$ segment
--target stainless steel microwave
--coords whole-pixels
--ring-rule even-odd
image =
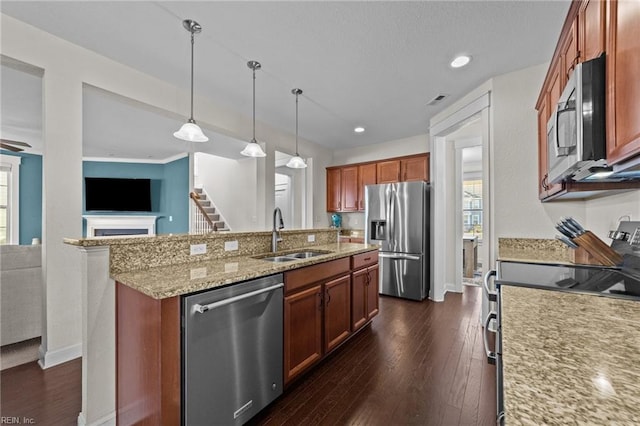
[[[565,180],[574,180],[578,181],[588,179],[596,173],[607,170],[606,156],[605,107],[605,53],[600,57],[578,64],[575,69],[560,97],[557,105],[553,106],[553,111],[547,125],[547,137],[548,181],[553,184]]]

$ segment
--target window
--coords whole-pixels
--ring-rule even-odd
[[[18,195],[19,187],[19,166],[21,161],[21,157],[4,155],[0,160],[0,244],[19,244],[19,199]]]
[[[482,208],[483,204],[482,193],[482,180],[467,180],[463,182],[463,231],[465,234],[469,234],[477,236],[479,240],[482,240]]]

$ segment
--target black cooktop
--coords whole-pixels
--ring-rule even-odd
[[[545,264],[520,262],[498,261],[497,268],[496,284],[520,286],[562,291],[590,293],[597,294],[604,296],[640,299],[640,277],[633,271],[593,266],[581,266]]]

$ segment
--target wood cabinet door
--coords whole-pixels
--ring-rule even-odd
[[[350,274],[349,274],[328,282],[324,284],[324,331],[325,353],[330,351],[340,344],[350,335],[351,329],[351,304],[350,297],[351,291]]]
[[[428,181],[428,156],[426,155],[419,156],[401,160],[401,181]]]
[[[309,367],[322,357],[322,285],[316,285],[306,290],[300,291],[284,298],[284,376],[285,384]]]
[[[367,311],[368,287],[368,282],[369,278],[367,268],[365,268],[352,273],[352,292],[351,305],[352,309],[351,314],[352,329],[355,331],[365,324],[368,318]]]
[[[576,18],[571,26],[568,32],[564,34],[564,38],[561,42],[561,59],[562,69],[561,92],[568,80],[579,60],[578,43],[578,23]]]
[[[640,1],[621,1],[611,0],[609,4],[609,14],[607,47],[607,159],[609,164],[614,164],[630,158],[640,153]]]
[[[343,167],[341,170],[341,200],[340,211],[347,212],[358,210],[358,166],[352,166],[350,167]]]
[[[367,294],[366,305],[367,313],[366,315],[367,321],[371,319],[378,314],[379,310],[379,265],[375,265],[367,268],[367,279],[366,290]]]
[[[400,182],[400,160],[391,160],[387,161],[377,162],[377,184]]]
[[[549,98],[549,118],[554,111],[566,82],[562,77],[562,61],[558,60],[552,67],[553,71],[551,75],[550,82],[548,100]],[[545,145],[544,150],[545,154],[544,159],[545,176],[544,183],[546,190],[546,196],[549,196],[561,191],[563,187],[562,183],[550,184],[547,179],[548,173],[547,155],[548,155],[546,144],[547,139],[546,136],[546,123],[543,131],[545,132],[544,141]]]
[[[606,16],[606,2],[599,0],[585,0],[580,8],[578,18],[578,34],[579,38],[578,49],[581,63],[598,57],[605,50]]]
[[[365,186],[375,184],[377,183],[377,166],[375,163],[358,166],[358,210],[363,211],[365,208]]]
[[[328,212],[335,212],[340,211],[341,205],[341,169],[338,168],[334,169],[326,169],[326,190],[327,198],[326,203]]]
[[[548,175],[547,152],[547,123],[550,116],[549,107],[549,94],[545,91],[538,110],[538,164],[538,185],[539,199],[544,199],[547,195],[547,183],[546,183]]]

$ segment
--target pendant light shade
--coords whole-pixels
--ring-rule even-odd
[[[306,168],[307,165],[303,158],[300,157],[298,151],[298,96],[304,92],[300,89],[296,88],[292,90],[292,94],[294,94],[296,98],[296,151],[295,156],[290,159],[286,165],[287,167],[297,169]]]
[[[261,68],[261,64],[256,61],[249,61],[247,65],[253,72],[253,138],[241,152],[242,155],[252,157],[265,157],[266,154],[258,143],[255,137],[255,82],[256,76],[255,71]]]
[[[177,131],[172,134],[179,139],[192,142],[206,142],[210,139],[203,133],[201,129],[196,123],[193,117],[193,79],[194,71],[193,73],[194,65],[194,35],[201,32],[202,28],[196,21],[190,20],[183,20],[183,26],[191,35],[191,94],[190,117],[186,123]]]

